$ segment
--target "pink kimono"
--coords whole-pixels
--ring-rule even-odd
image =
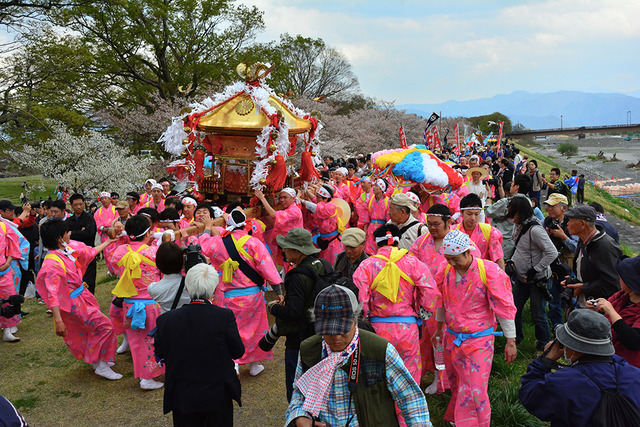
[[[419,385],[422,374],[422,364],[418,339],[418,325],[415,319],[419,317],[419,306],[430,312],[435,312],[437,308],[442,306],[441,295],[428,267],[414,256],[406,254],[395,263],[411,279],[413,284],[401,277],[398,290],[397,299],[395,303],[371,287],[375,279],[387,263],[384,259],[373,256],[363,261],[353,275],[353,280],[359,290],[359,299],[363,304],[363,315],[369,315],[376,333],[390,341],[398,351],[411,375]],[[377,255],[388,259],[393,248],[389,246],[380,247]],[[407,317],[407,319],[388,319],[393,317]]]
[[[473,244],[480,252],[481,258],[495,262],[504,257],[502,246],[503,237],[500,231],[492,226],[489,236],[489,241],[486,240],[479,224],[476,225],[473,231],[469,234],[465,229],[463,223],[460,223],[456,228],[461,231],[468,234]]]
[[[50,251],[44,260],[36,280],[36,288],[49,308],[58,307],[67,332],[63,339],[75,358],[90,364],[94,364],[99,362],[114,363],[116,347],[117,343],[111,322],[101,311],[95,296],[85,289],[82,278],[86,268],[96,255],[95,249],[77,241],[71,241],[68,247],[73,250],[70,254],[58,249]]]
[[[417,258],[428,266],[434,277],[439,268],[448,264],[440,246],[437,251],[435,247],[435,242],[431,234],[427,233],[419,237],[410,248],[410,253],[417,257]],[[437,322],[434,315],[422,324],[422,336],[420,340],[420,347],[423,365],[423,374],[429,371],[434,371],[435,367],[433,356],[433,347],[431,339],[437,329]],[[445,376],[440,376],[440,382],[437,390],[441,393],[444,389],[449,388],[448,381]],[[480,252],[476,249],[472,249],[470,253],[474,256],[480,256]]]
[[[114,304],[110,304],[109,309],[109,318],[113,324],[113,328],[115,335],[120,335],[125,333],[124,322],[126,313],[122,307],[118,307]],[[112,243],[115,247],[114,251],[119,247],[123,245],[127,245],[131,242],[129,236],[124,236],[119,238],[116,242]],[[116,298],[114,295],[114,299]]]
[[[435,279],[441,291],[444,304],[446,329],[458,333],[475,333],[496,327],[496,316],[507,319],[515,319],[516,310],[511,289],[510,279],[495,263],[485,260],[486,284],[482,281],[478,266],[478,260],[475,256],[471,265],[460,281],[456,283],[456,270],[451,266],[445,277],[446,265],[442,266],[436,274]],[[444,417],[446,421],[455,422],[456,426],[490,426],[491,408],[487,390],[494,350],[494,335],[466,339],[457,345],[454,341],[457,337],[449,332],[444,332],[445,362],[452,393],[452,397]]]
[[[141,277],[132,279],[138,295],[125,299],[123,306],[123,311],[126,315],[124,325],[131,351],[134,369],[134,377],[144,379],[152,379],[164,373],[165,368],[158,365],[154,357],[153,338],[148,336],[148,332],[156,327],[156,319],[161,314],[160,306],[152,300],[147,291],[148,285],[159,280],[161,276],[155,265],[155,256],[158,246],[147,246],[135,241],[129,244],[120,246],[114,252],[113,261],[115,265],[131,250],[136,252],[152,261],[153,265],[148,264],[144,259],[140,264]],[[118,275],[122,276],[125,270],[125,266],[118,266]],[[144,317],[144,325],[137,325],[136,319]],[[145,315],[138,317],[143,310]],[[140,329],[136,326],[145,326]]]
[[[106,210],[103,205],[95,211],[94,216],[99,237],[100,237],[101,242],[105,242],[108,237],[105,230],[110,227],[114,221],[118,216],[114,206],[110,205]],[[113,256],[113,252],[116,248],[115,242],[106,247],[103,252],[107,268],[110,274],[116,274],[116,268],[112,261]]]
[[[19,237],[16,231],[11,226],[0,221],[0,264],[4,264],[10,256],[15,260],[21,259],[22,255],[19,242]],[[13,271],[10,264],[5,271],[0,272],[0,298],[6,298],[17,293],[15,284]],[[10,318],[0,317],[0,329],[9,328],[16,326],[20,323],[20,316],[16,315]]]
[[[139,203],[141,207],[144,207],[144,203],[145,204],[150,200],[152,200],[152,195],[149,193],[145,192],[141,194]]]
[[[292,203],[288,208],[281,210],[275,211],[275,218],[273,226],[269,234],[268,242],[271,249],[271,254],[276,264],[282,266],[283,264],[283,259],[282,252],[278,247],[276,241],[276,236],[281,235],[285,236],[291,228],[304,228],[302,211],[296,203]]]
[[[351,181],[345,180],[337,187],[336,193],[335,191],[334,197],[337,197],[342,199],[348,202],[348,203],[351,201],[352,197],[352,192],[351,194],[353,184]]]
[[[365,212],[363,212],[364,216],[363,222],[368,224],[366,232],[365,252],[370,255],[376,254],[378,250],[377,245],[373,236],[374,231],[382,225],[389,221],[390,217],[389,218],[388,207],[389,201],[387,197],[382,197],[379,199],[372,195],[367,204],[367,208]]]
[[[355,199],[354,208],[358,216],[358,220],[357,225],[358,228],[364,229],[365,220],[368,216],[368,204],[370,197],[374,197],[372,192],[366,193],[362,192],[359,197]]]
[[[259,287],[238,268],[233,271],[232,282],[224,281],[224,275],[225,264],[230,258],[223,241],[222,236],[207,236],[200,239],[203,254],[210,258],[212,264],[221,274],[221,279],[216,291],[220,290],[216,303],[220,306],[230,309],[234,312],[241,338],[245,347],[245,354],[236,361],[239,365],[273,358],[272,351],[265,352],[258,347],[258,342],[267,332],[269,328],[264,296]],[[255,237],[251,237],[244,243],[243,248],[250,257],[246,258],[240,251],[240,256],[268,283],[274,285],[281,284],[282,280],[269,253],[263,243]],[[237,230],[232,232],[233,239],[239,240],[248,234],[243,230]]]
[[[156,205],[154,202],[152,197],[151,197],[144,203],[142,203],[142,207],[148,207],[156,209],[159,213],[163,211],[165,208],[164,199],[160,200],[160,203]]]
[[[319,257],[326,259],[332,266],[338,254],[344,250],[344,249],[338,233],[338,217],[336,204],[320,202],[316,206],[316,210],[315,215],[317,219],[320,237],[331,241],[326,249],[322,250],[319,254]]]

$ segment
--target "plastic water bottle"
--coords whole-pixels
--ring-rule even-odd
[[[434,355],[435,369],[441,371],[445,370],[444,355],[444,347],[441,341],[441,337],[437,337],[435,346],[433,347]]]

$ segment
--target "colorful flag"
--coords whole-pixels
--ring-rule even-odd
[[[426,125],[425,132],[435,121],[439,119],[439,116],[434,112],[429,118]]]
[[[454,154],[458,155],[459,157],[460,153],[460,145],[459,136],[458,125],[456,124],[454,128],[454,133],[456,141],[456,145],[455,145],[453,150]]]
[[[404,131],[403,126],[401,126],[399,131],[400,135],[400,144],[401,148],[406,149],[407,147],[406,137]]]
[[[499,134],[496,149],[496,151],[500,151],[500,148],[502,136],[504,122],[503,121],[499,121]]]
[[[438,150],[442,151],[442,145],[439,136],[438,132],[437,127],[434,127],[432,131],[433,133],[434,150]]]
[[[426,145],[428,149],[433,150],[433,136],[431,130],[425,129],[425,145]]]

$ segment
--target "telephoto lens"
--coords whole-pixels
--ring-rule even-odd
[[[258,344],[259,348],[266,352],[271,351],[275,345],[280,336],[278,333],[277,325],[273,325],[271,328],[259,342]]]

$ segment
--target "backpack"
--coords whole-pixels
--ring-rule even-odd
[[[326,272],[320,276],[310,265],[303,265],[296,267],[297,272],[313,279],[314,286],[306,302],[307,302],[306,306],[313,308],[316,298],[321,291],[334,284],[346,287],[353,292],[357,298],[359,294],[358,288],[351,279],[342,276],[339,272],[335,272],[329,262],[322,258],[318,258],[322,263]]]
[[[592,414],[592,426],[599,427],[607,427],[611,426],[620,427],[632,427],[637,426],[640,419],[640,411],[633,402],[619,392],[618,386],[617,371],[614,363],[613,366],[616,384],[616,389],[613,391],[606,390],[595,380],[582,372],[581,373],[594,383],[603,392],[603,396]]]

